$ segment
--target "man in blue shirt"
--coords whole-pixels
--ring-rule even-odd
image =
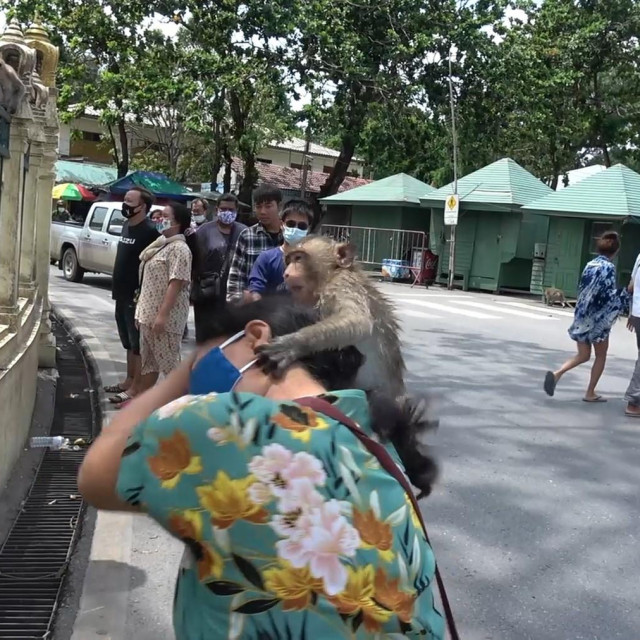
[[[284,245],[263,252],[259,255],[250,273],[246,300],[257,300],[266,294],[278,292],[287,289],[284,280],[286,254],[302,240],[308,233],[313,221],[313,211],[307,202],[303,200],[291,200],[285,204],[281,216]]]

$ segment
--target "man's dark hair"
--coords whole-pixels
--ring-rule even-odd
[[[198,202],[200,202],[203,206],[206,212],[208,211],[209,207],[207,200],[203,198],[196,198],[191,202],[191,206],[193,209],[193,205]]]
[[[258,186],[253,193],[253,200],[254,206],[260,204],[268,202],[274,202],[281,204],[283,200],[283,196],[281,190],[277,187],[271,184],[266,183]]]
[[[394,445],[403,463],[412,484],[420,490],[421,497],[429,494],[438,474],[438,467],[428,448],[421,441],[421,436],[435,427],[437,423],[429,418],[425,402],[406,397],[399,402],[383,393],[374,391],[367,394],[372,428],[382,442],[389,442]],[[321,316],[316,309],[293,304],[287,296],[278,294],[266,296],[258,301],[245,304],[233,303],[209,315],[209,324],[203,330],[200,343],[219,338],[228,338],[244,330],[248,323],[258,319],[270,326],[273,338],[294,333],[317,322]],[[321,351],[300,358],[297,363],[302,366],[329,391],[353,388],[357,373],[364,361],[364,357],[354,345],[342,349]],[[258,362],[267,372],[271,369],[262,360]]]
[[[239,202],[237,196],[231,193],[225,193],[219,197],[217,201],[218,208],[222,202],[229,202],[234,204],[237,210]]]
[[[172,201],[166,205],[172,209],[174,217],[180,228],[180,233],[184,234],[191,224],[191,213],[185,204]]]
[[[612,231],[610,232],[606,232],[599,237],[596,245],[598,253],[610,258],[616,254],[620,248],[620,235],[616,232]]]
[[[155,201],[155,196],[149,191],[143,187],[135,186],[130,189],[130,191],[136,191],[140,193],[140,197],[146,209],[146,213],[148,213]]]
[[[310,226],[312,226],[314,221],[314,213],[307,201],[300,199],[293,199],[286,202],[281,215],[281,219],[284,221],[290,213],[296,213],[304,215],[307,217]]]

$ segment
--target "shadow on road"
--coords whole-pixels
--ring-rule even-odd
[[[440,407],[441,427],[436,439],[443,468],[441,483],[423,506],[442,568],[466,639],[640,638],[640,621],[636,593],[640,556],[636,551],[640,510],[638,460],[640,456],[640,435],[623,415],[622,395],[631,371],[628,360],[610,360],[601,389],[611,402],[592,406],[581,401],[589,366],[585,365],[581,374],[569,373],[552,399],[542,392],[542,378],[546,369],[560,365],[570,352],[543,348],[536,344],[430,330],[429,354],[406,354],[410,391],[423,393],[425,381]]]

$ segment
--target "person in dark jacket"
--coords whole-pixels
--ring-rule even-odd
[[[226,193],[219,198],[216,220],[202,224],[187,240],[194,255],[191,295],[194,312],[196,332],[196,341],[201,340],[201,336],[208,319],[226,304],[227,282],[231,261],[238,237],[246,227],[236,221],[238,209],[238,199],[234,194]]]

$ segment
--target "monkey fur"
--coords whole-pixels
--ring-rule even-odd
[[[369,391],[382,390],[393,397],[402,398],[405,392],[404,381],[405,366],[400,347],[399,326],[392,304],[372,283],[355,262],[355,247],[347,243],[339,243],[323,236],[309,236],[287,254],[285,280],[294,299],[304,304],[314,304],[319,308],[322,319],[314,325],[306,327],[295,333],[278,338],[261,348],[261,353],[277,371],[282,371],[301,357],[323,350],[343,348],[352,345],[357,347],[366,358],[356,378],[356,387]]]
[[[552,306],[555,304],[560,304],[563,308],[568,306],[564,292],[560,289],[551,287],[544,290],[544,300],[547,306]]]

